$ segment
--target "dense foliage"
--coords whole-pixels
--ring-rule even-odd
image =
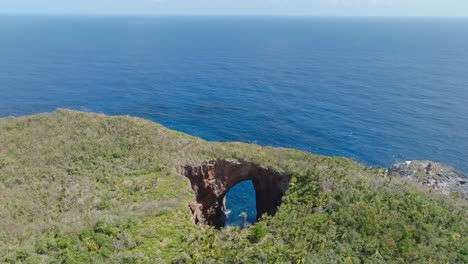
[[[170,130],[146,120],[128,117],[115,117],[61,110],[56,113],[18,118],[0,119],[0,237],[0,262],[13,263],[215,263],[223,262],[236,263],[462,263],[468,263],[468,229],[466,201],[453,197],[446,197],[388,177],[380,169],[366,168],[348,159],[322,157],[295,150],[265,147],[238,143],[212,143]],[[215,158],[248,160],[292,175],[291,185],[276,216],[266,217],[255,225],[246,228],[202,229],[192,223],[187,205],[194,200],[187,179],[176,174],[175,165],[210,160]]]
[[[312,170],[304,174],[297,175],[278,214],[244,230],[233,229],[220,232],[212,231],[210,235],[202,234],[193,239],[191,246],[191,257],[199,262],[230,262],[243,263],[247,262],[302,263],[468,263],[466,209],[432,198],[428,195],[415,192],[408,186],[395,186],[388,180],[383,183],[362,177],[355,178],[339,172],[331,179],[323,179],[319,172]]]

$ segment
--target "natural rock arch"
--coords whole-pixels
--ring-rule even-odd
[[[194,222],[202,226],[212,226],[216,228],[220,228],[225,226],[226,219],[225,210],[225,196],[228,191],[237,184],[243,181],[252,180],[256,195],[257,221],[263,214],[274,215],[281,203],[282,198],[289,186],[290,176],[278,172],[274,170],[261,167],[251,162],[219,160],[214,160],[195,165],[186,165],[178,167],[178,173],[185,176],[189,179],[196,198],[196,202],[190,205]]]

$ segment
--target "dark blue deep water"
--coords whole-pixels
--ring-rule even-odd
[[[254,142],[263,145],[292,147],[320,154],[349,157],[366,164],[387,166],[395,162],[410,159],[429,159],[448,163],[467,173],[468,166],[468,19],[390,18],[215,18],[57,17],[25,17],[3,16],[0,20],[0,117],[24,115],[63,108],[139,116],[209,140]],[[228,196],[228,204],[233,195],[253,195],[251,184]]]

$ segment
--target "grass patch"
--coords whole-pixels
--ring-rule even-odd
[[[381,170],[365,167],[348,159],[325,157],[290,149],[263,147],[248,144],[208,142],[164,127],[144,119],[120,116],[116,117],[64,110],[59,110],[53,113],[25,117],[0,119],[0,236],[0,262],[13,263],[212,263],[356,263],[468,263],[468,242],[467,205],[465,200],[433,194],[387,177]],[[263,219],[256,225],[244,229],[228,228],[219,231],[212,229],[200,229],[191,222],[187,205],[193,201],[193,195],[186,178],[177,175],[174,168],[178,165],[214,159],[242,159],[292,175],[291,185],[276,216]]]

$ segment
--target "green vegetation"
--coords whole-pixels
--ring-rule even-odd
[[[63,110],[54,113],[25,117],[0,119],[0,262],[15,263],[257,263],[468,263],[468,237],[467,204],[465,200],[444,196],[389,178],[378,169],[367,168],[348,159],[317,156],[296,150],[266,147],[239,143],[221,143],[209,142],[170,130],[146,120],[130,117],[116,117]],[[176,165],[216,159],[242,159],[292,175],[291,185],[276,216],[266,217],[256,224],[246,228],[202,229],[192,223],[188,205],[194,199],[186,178],[176,174]]]

